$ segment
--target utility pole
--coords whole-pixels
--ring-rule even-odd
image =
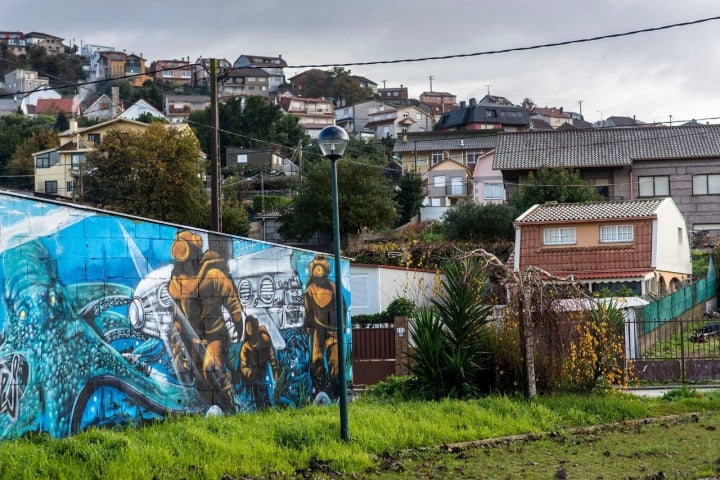
[[[299,178],[299,185],[302,186],[303,164],[303,147],[302,140],[298,140],[298,148],[299,170],[298,174]]]
[[[218,87],[217,60],[211,57],[210,62],[210,92],[211,100],[210,117],[212,130],[211,139],[211,203],[212,229],[217,232],[222,232],[220,197],[220,170],[219,147],[219,123],[218,100]]]

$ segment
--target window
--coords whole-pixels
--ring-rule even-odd
[[[72,181],[68,181],[67,183],[66,181],[66,188],[67,192],[72,192],[73,190],[73,183]]]
[[[442,152],[433,152],[431,155],[432,165],[435,165],[442,161],[443,157],[443,156]]]
[[[45,181],[45,193],[48,194],[56,194],[58,193],[57,182],[58,181]]]
[[[563,228],[546,228],[543,232],[543,241],[544,245],[560,245],[575,244],[576,240],[576,232],[574,227],[567,227]]]
[[[166,78],[172,78],[174,74],[174,71],[172,70],[165,70],[162,72],[162,76]]]
[[[101,139],[101,135],[98,133],[92,133],[87,135],[88,141],[92,142],[96,145],[98,145],[100,143]]]
[[[669,187],[669,176],[642,176],[638,177],[639,197],[665,196],[670,196]]]
[[[486,116],[489,117],[493,118],[497,118],[497,111],[493,109],[490,109],[486,110]]]
[[[484,194],[484,198],[490,200],[501,200],[503,197],[503,183],[487,183],[483,185]]]
[[[474,151],[470,150],[466,152],[466,158],[467,166],[471,168],[472,168],[476,165],[478,157],[482,155],[484,153],[481,151]]]
[[[86,162],[86,158],[85,154],[79,153],[73,153],[71,159],[71,164],[72,168],[79,168],[80,164],[85,164]]]
[[[466,187],[465,189],[466,183],[464,177],[452,177],[450,180],[450,186],[451,184],[450,193],[452,195],[466,195]]]
[[[435,187],[439,187],[444,188],[445,186],[445,176],[443,175],[438,175],[433,177],[433,186]]]
[[[44,153],[46,154],[36,155],[35,158],[35,167],[38,168],[49,168],[51,165],[51,157],[50,153]]]
[[[181,76],[184,78],[191,78],[192,75],[192,71],[188,70],[182,70],[181,72]]]
[[[712,174],[708,175],[695,175],[692,177],[693,185],[693,195],[701,195],[720,194],[720,174]]]
[[[403,112],[403,118],[409,118],[409,112]]]
[[[600,243],[621,242],[633,242],[633,225],[613,225],[611,226],[600,226]]]

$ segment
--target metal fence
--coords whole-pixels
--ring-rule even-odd
[[[647,320],[640,319],[625,323],[626,357],[635,380],[694,382],[720,380],[720,318],[708,315],[699,315],[697,319],[684,317],[668,320],[663,320],[661,325],[656,326],[657,319],[652,319],[649,326]]]

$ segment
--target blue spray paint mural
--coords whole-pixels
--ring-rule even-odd
[[[146,221],[9,194],[0,194],[0,275],[3,295],[0,311],[0,439],[32,432],[46,432],[57,438],[94,426],[140,423],[174,413],[205,414],[245,412],[272,407],[291,407],[336,401],[339,396],[335,302],[342,301],[347,327],[349,263],[342,262],[343,293],[337,298],[331,258],[308,251]],[[346,365],[350,365],[350,330],[346,330]],[[351,382],[350,366],[345,378]]]

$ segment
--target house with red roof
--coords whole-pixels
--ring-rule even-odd
[[[535,204],[514,221],[516,232],[514,259],[514,269],[522,272],[531,266],[540,268],[562,279],[571,276],[587,286],[588,291],[629,289],[637,295],[660,294],[676,291],[691,277],[692,269],[687,227],[684,218],[671,197],[615,202]]]
[[[68,116],[78,115],[80,111],[80,104],[76,99],[68,98],[53,99],[43,98],[39,98],[37,102],[34,113],[40,115],[40,114],[57,116],[60,112],[64,112]]]

